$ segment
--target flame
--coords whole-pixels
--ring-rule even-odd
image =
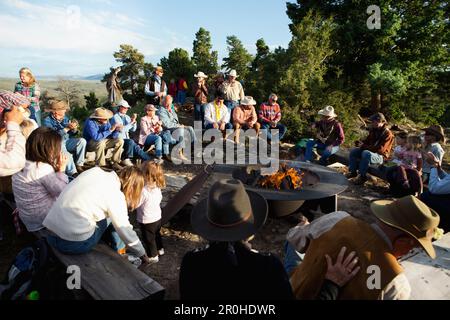
[[[289,183],[289,188],[296,190],[302,188],[303,184],[303,178],[305,173],[298,170],[294,168],[290,168],[283,164],[280,166],[280,170],[276,173],[272,175],[265,177],[258,183],[260,187],[268,188],[272,188],[277,190],[281,190],[283,182],[286,181]]]

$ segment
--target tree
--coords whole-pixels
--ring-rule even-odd
[[[100,107],[100,104],[98,99],[96,96],[95,92],[90,92],[89,95],[85,95],[84,97],[86,105],[86,109],[89,110],[95,110],[95,109]]]
[[[198,32],[195,35],[195,39],[193,43],[193,54],[192,61],[197,71],[201,71],[210,76],[217,74],[219,69],[218,62],[218,51],[212,51],[212,48],[210,32],[203,28],[200,28]]]
[[[64,78],[59,78],[57,82],[57,88],[54,90],[59,93],[59,98],[67,103],[67,104],[70,109],[71,104],[76,102],[79,100],[79,96],[81,92],[78,88],[77,84]]]
[[[164,57],[161,59],[160,64],[164,69],[166,79],[170,79],[174,78],[183,77],[187,80],[191,80],[195,72],[194,70],[194,66],[190,58],[189,54],[185,49],[177,48],[169,52],[168,58]]]
[[[228,57],[223,59],[224,62],[222,66],[224,68],[228,71],[232,70],[236,70],[241,79],[246,80],[250,70],[251,63],[253,59],[252,55],[247,51],[240,40],[235,36],[228,36],[227,39],[227,43]]]
[[[120,46],[120,50],[114,53],[114,57],[116,61],[121,63],[121,71],[119,74],[121,82],[121,87],[125,90],[130,90],[132,95],[136,95],[138,88],[138,82],[142,73],[144,72],[145,63],[144,59],[144,55],[132,46],[124,44]]]

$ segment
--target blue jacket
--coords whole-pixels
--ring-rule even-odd
[[[63,141],[67,141],[69,139],[73,137],[75,137],[78,132],[78,131],[71,130],[67,132],[64,129],[68,127],[69,123],[69,118],[66,116],[61,122],[56,119],[55,119],[53,115],[49,115],[49,116],[45,118],[43,122],[43,126],[47,127],[59,133],[63,139]]]
[[[115,139],[119,138],[119,132],[116,131],[112,132],[110,131],[112,126],[108,121],[105,125],[100,125],[94,118],[86,120],[83,132],[83,136],[86,140],[88,142],[92,140],[98,142],[105,139]]]
[[[179,125],[179,120],[177,114],[173,105],[171,106],[172,112],[170,112],[163,106],[160,107],[157,113],[157,114],[162,122],[164,130],[165,129],[170,129],[177,128]]]
[[[130,116],[121,114],[120,113],[116,113],[112,119],[110,121],[111,125],[118,124],[123,125],[123,128],[121,132],[119,132],[119,138],[126,139],[130,139],[129,131],[130,132],[135,132],[137,129],[137,122],[133,123],[132,125]]]

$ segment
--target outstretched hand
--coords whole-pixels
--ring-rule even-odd
[[[343,247],[338,255],[336,263],[333,266],[333,261],[329,255],[325,255],[327,263],[327,272],[325,276],[326,279],[331,281],[340,287],[344,286],[352,279],[353,279],[360,270],[360,266],[357,266],[359,260],[356,256],[356,252],[351,252],[345,259],[345,255],[347,248]]]

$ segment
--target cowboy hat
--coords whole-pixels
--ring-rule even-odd
[[[318,114],[324,116],[329,117],[336,118],[337,116],[333,107],[331,106],[326,106],[326,107],[318,112]]]
[[[228,75],[235,78],[240,77],[237,75],[237,71],[235,70],[231,70],[229,74]]]
[[[108,120],[112,118],[113,117],[113,113],[110,111],[104,108],[97,108],[94,113],[89,117],[92,119],[104,119]]]
[[[208,76],[202,72],[199,72],[193,76],[196,78],[206,78],[204,79],[208,78]]]
[[[127,109],[131,109],[131,107],[127,101],[126,100],[122,100],[118,102],[116,106],[119,107],[123,107]]]
[[[231,242],[245,240],[249,238],[257,232],[265,223],[268,213],[268,204],[264,197],[254,192],[246,190],[242,182],[237,180],[220,180],[211,187],[209,193],[208,198],[200,201],[193,210],[191,217],[191,223],[195,232],[204,238],[210,241]]]
[[[385,200],[376,201],[371,204],[371,209],[375,216],[384,223],[390,226],[403,231],[417,240],[431,258],[435,258],[436,254],[432,244],[432,240],[434,233],[440,222],[440,217],[434,210],[430,208],[417,198],[413,196],[408,196],[395,201]]]
[[[69,109],[66,102],[62,101],[52,101],[49,107],[45,109],[45,112],[53,112],[67,110]]]
[[[255,105],[258,103],[252,98],[254,97],[248,96],[244,97],[241,101],[241,105],[247,105],[245,106],[251,105]]]
[[[429,134],[434,136],[439,140],[437,141],[445,142],[445,136],[444,129],[439,125],[433,125],[429,127],[422,130]]]
[[[387,121],[383,113],[377,113],[373,115],[369,118],[369,121],[373,122],[374,121],[382,122],[386,123]]]

